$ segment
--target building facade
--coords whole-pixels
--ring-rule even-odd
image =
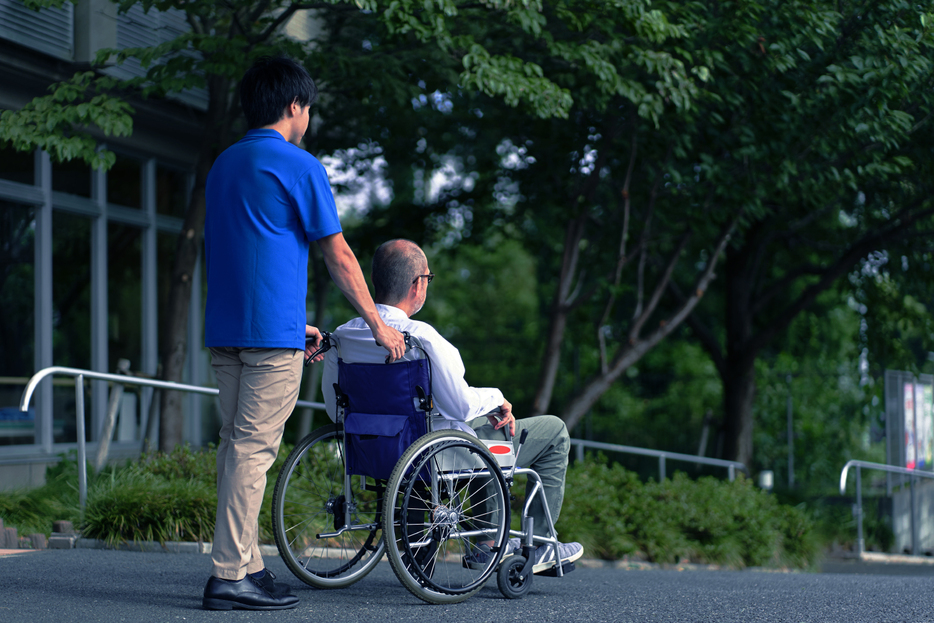
[[[117,156],[116,163],[109,171],[93,170],[83,162],[52,162],[46,152],[24,153],[0,147],[0,489],[42,484],[46,466],[76,446],[75,383],[68,377],[42,383],[28,413],[19,412],[20,398],[30,375],[52,365],[115,373],[119,360],[129,360],[129,370],[155,377],[159,371],[159,309],[165,305],[176,240],[192,189],[194,158],[203,126],[206,95],[193,90],[167,100],[134,102],[134,131],[130,137],[99,139]],[[150,45],[174,36],[187,27],[182,14],[143,12],[139,7],[118,16],[115,5],[103,0],[78,0],[61,8],[31,11],[18,0],[0,0],[0,109],[17,109],[47,92],[48,86],[86,68],[99,49]],[[152,390],[127,391],[121,402],[110,456],[131,456],[139,452],[145,430],[158,431]],[[190,315],[188,383],[206,384],[208,367],[202,339],[202,284],[200,268],[195,275]],[[196,445],[213,436],[209,414],[213,401],[191,395],[186,404],[184,438]],[[109,392],[106,382],[87,383],[86,426],[89,442],[99,440],[106,415]],[[121,78],[143,71],[132,62],[105,70]]]

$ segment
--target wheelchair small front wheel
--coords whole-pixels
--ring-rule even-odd
[[[298,443],[288,457],[278,477],[273,494],[272,515],[275,541],[284,563],[299,580],[318,588],[342,588],[353,584],[371,571],[383,555],[384,545],[381,535],[384,488],[370,485],[365,488],[363,477],[346,475],[343,430],[334,424],[313,431]]]
[[[522,570],[526,563],[526,558],[519,556],[512,556],[500,565],[497,576],[497,583],[501,592],[506,598],[513,599],[520,599],[528,593],[532,585],[533,575],[530,570],[526,573],[522,575]]]

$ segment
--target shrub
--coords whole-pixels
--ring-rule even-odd
[[[45,485],[39,488],[6,492],[0,494],[0,516],[8,527],[16,527],[20,535],[42,533],[47,536],[51,534],[52,520],[68,520],[77,524],[80,517],[80,513],[77,480],[77,463],[64,457],[60,463],[47,468]]]
[[[151,474],[171,480],[194,480],[211,485],[215,485],[217,476],[216,459],[216,447],[210,444],[206,450],[193,449],[187,444],[183,446],[177,446],[171,453],[154,452],[144,453],[140,458],[139,462],[141,469]]]
[[[659,563],[675,563],[683,560],[732,566],[789,566],[803,569],[813,565],[819,550],[816,532],[803,504],[796,506],[780,504],[777,497],[756,489],[749,480],[741,478],[732,483],[708,477],[694,481],[680,473],[670,480],[642,483],[636,474],[600,458],[574,464],[568,471],[565,496],[558,528],[562,541],[580,541],[590,556],[611,560],[632,556]],[[130,541],[207,541],[213,538],[216,503],[216,450],[181,447],[168,454],[154,453],[143,455],[142,460],[92,476],[84,522],[79,526],[86,537],[103,539],[111,544]],[[52,519],[69,519],[78,524],[77,463],[67,457],[47,471],[47,486],[31,491],[0,494],[0,516],[22,533],[49,532]],[[291,448],[284,445],[267,476],[266,491],[259,521],[261,542],[273,543],[271,512],[272,491],[279,471]],[[513,504],[513,528],[518,528],[523,478],[519,477],[514,492],[520,497]]]
[[[168,479],[146,471],[142,466],[132,466],[112,475],[111,479],[98,478],[88,495],[89,499],[81,529],[84,536],[103,540],[110,544],[132,541],[157,541],[163,544],[167,541],[207,541],[212,538],[217,497],[213,486],[193,478],[185,480]]]
[[[779,504],[775,497],[756,489],[749,480],[741,478],[732,483],[708,477],[694,481],[679,473],[669,481],[641,483],[634,474],[617,465],[608,466],[602,460],[573,465],[568,473],[564,506],[559,527],[562,540],[579,540],[591,555],[614,560],[631,554],[653,562],[672,563],[684,560],[742,568],[748,566],[780,566],[809,567],[815,562],[819,549],[810,520],[802,509]]]
[[[582,464],[576,464],[569,470],[559,526],[562,540],[581,542],[590,556],[611,560],[637,553],[638,548],[635,537],[638,530],[633,511],[633,503],[641,489],[641,484],[635,474],[624,469],[617,464],[609,466],[601,462],[586,462]],[[514,521],[519,520],[514,513]]]
[[[114,543],[138,540],[149,541],[210,541],[213,537],[217,501],[216,482],[216,448],[194,449],[187,445],[178,447],[169,454],[157,452],[144,454],[139,461],[112,473],[110,478],[99,476],[89,491],[88,504],[82,529],[85,536]],[[275,462],[268,472],[264,499],[259,520],[261,542],[273,543],[271,512],[272,493],[278,473],[292,447],[282,444]]]

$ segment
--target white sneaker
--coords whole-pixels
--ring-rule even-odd
[[[519,553],[522,548],[522,543],[521,539],[517,537],[509,538],[507,549],[504,558]]]
[[[549,544],[542,544],[533,553],[533,573],[539,573],[555,566],[554,548]],[[582,545],[576,542],[570,543],[558,543],[558,551],[563,565],[567,563],[575,561],[581,557],[583,553],[583,549]]]

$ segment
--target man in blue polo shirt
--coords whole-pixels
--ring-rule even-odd
[[[265,569],[258,542],[258,519],[268,471],[276,456],[284,427],[298,397],[303,359],[321,340],[317,329],[306,324],[307,266],[310,241],[317,241],[334,282],[367,322],[376,340],[388,350],[391,361],[404,354],[403,336],[382,321],[372,300],[358,262],[343,236],[327,176],[321,163],[298,145],[308,127],[309,109],[317,94],[315,84],[303,67],[290,58],[262,58],[244,76],[240,89],[241,104],[251,130],[216,159],[206,184],[205,246],[208,284],[205,333],[218,383],[221,426],[217,460],[218,503],[212,555],[213,571],[204,590],[203,606],[208,609],[280,609],[294,607],[299,601],[284,584],[273,583],[274,575]]]

